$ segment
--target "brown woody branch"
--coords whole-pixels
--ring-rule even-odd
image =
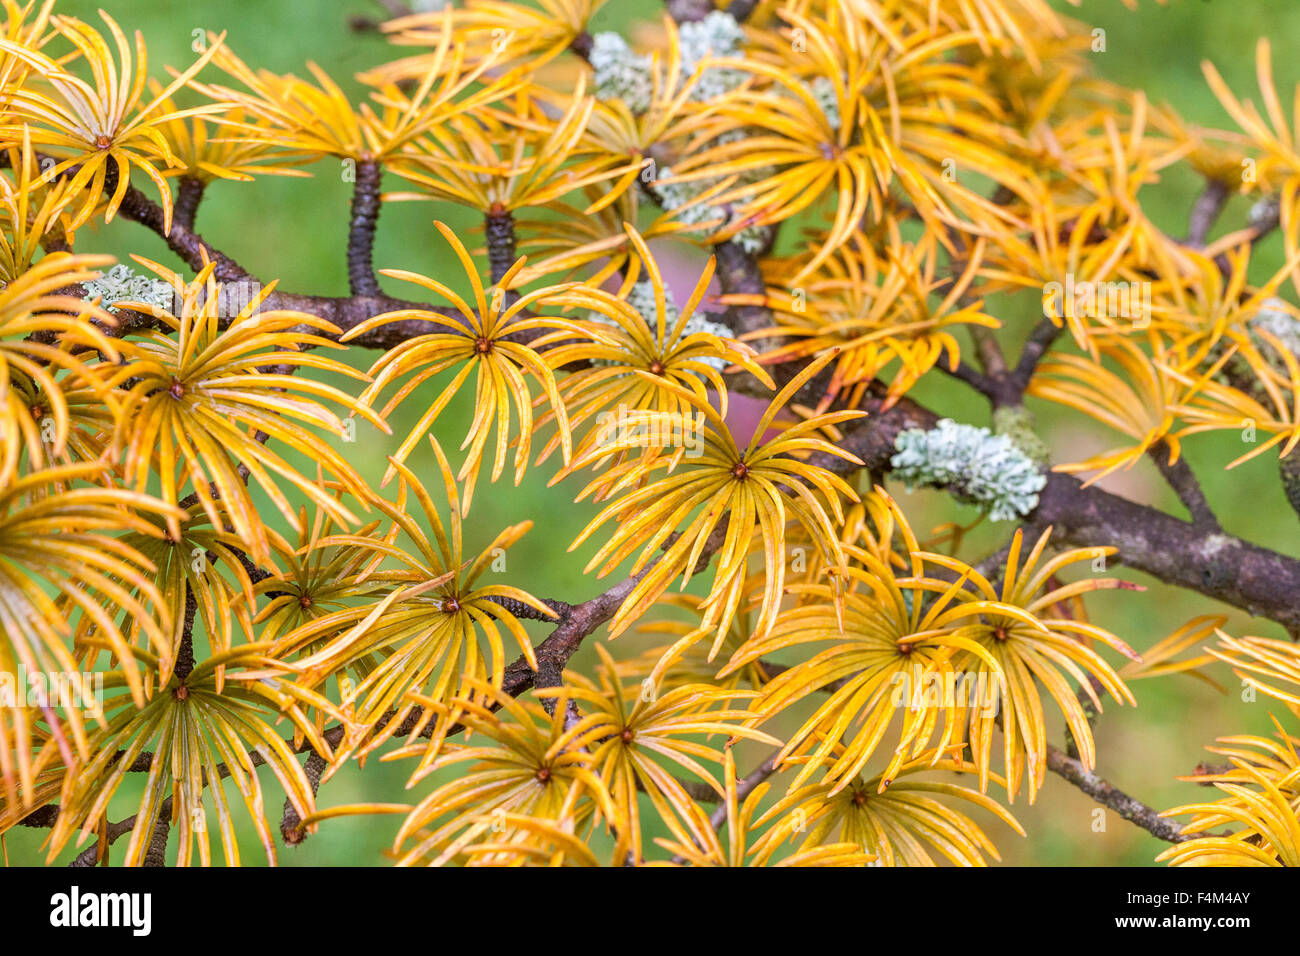
[[[1189,512],[1194,524],[1208,531],[1217,532],[1222,530],[1218,521],[1210,507],[1201,487],[1185,457],[1180,457],[1174,464],[1169,461],[1169,446],[1163,440],[1152,446],[1148,453],[1166,481]]]
[[[198,208],[204,195],[206,184],[202,181],[186,175],[179,180],[176,198],[173,207],[173,220],[188,229],[193,230]]]
[[[1294,638],[1300,635],[1300,561],[1224,533],[1207,533],[1204,528],[1093,487],[1086,488],[1075,478],[1061,474],[1050,474],[1031,520],[1052,526],[1061,540],[1080,546],[1116,546],[1118,561],[1168,583],[1192,590],[1281,624]]]
[[[119,822],[106,824],[102,848],[105,854],[109,848],[117,839],[133,830],[136,822],[136,814]],[[69,868],[87,868],[95,866],[100,860],[101,842],[98,840],[83,851],[69,864]],[[163,803],[170,814],[170,796]],[[160,808],[160,818],[162,813]]]
[[[380,287],[373,263],[373,251],[381,205],[382,164],[374,160],[357,161],[349,225],[347,255],[349,285],[352,296],[380,296]]]
[[[964,382],[991,400],[996,401],[999,387],[997,382],[985,373],[974,368],[960,359],[954,368],[941,363],[937,367],[952,377]]]
[[[198,607],[197,600],[192,588],[187,583],[186,592],[182,635],[173,672],[182,686],[195,666],[195,660],[193,644],[193,630]]]
[[[1012,374],[1014,384],[1022,397],[1040,361],[1064,330],[1062,325],[1058,325],[1049,318],[1044,317],[1029,335],[1022,349],[1020,357]]]
[[[1056,540],[1083,547],[1117,547],[1117,561],[1179,587],[1190,589],[1283,625],[1293,636],[1300,635],[1300,561],[1224,533],[1207,533],[1207,528],[1082,483],[1070,475],[1050,473],[1035,510],[1025,517],[1028,524],[1038,528],[1052,526]],[[889,471],[897,434],[909,428],[933,429],[939,416],[905,397],[886,410],[880,397],[874,395],[865,403],[870,416],[846,431],[840,446],[863,461],[865,467]],[[830,455],[818,455],[813,462],[841,474],[858,467]]]
[[[969,330],[982,366],[986,374],[994,379],[1004,378],[1009,374],[1006,360],[1000,343],[992,330],[980,325],[972,325]]]
[[[1183,834],[1179,825],[1159,815],[1157,811],[1126,793],[1085,768],[1079,761],[1049,744],[1046,753],[1048,769],[1062,777],[1101,804],[1113,810],[1125,819],[1146,830],[1156,837],[1171,843],[1179,843],[1191,838]]]
[[[302,824],[302,819],[291,799],[286,798],[280,827],[282,838],[286,845],[295,846],[299,845],[307,838],[307,833]],[[315,750],[310,750],[303,769],[314,797],[318,792],[321,779],[329,763]]]
[[[150,199],[135,186],[128,186],[118,212],[124,217],[145,225],[165,240],[169,248],[196,272],[204,268],[204,257],[215,263],[214,276],[219,282],[236,282],[253,280],[253,276],[232,259],[209,244],[189,226],[174,217],[169,232],[165,228],[164,212],[161,206]]]
[[[1279,460],[1279,475],[1285,495],[1290,505],[1295,512],[1300,516],[1300,453],[1294,452]]]
[[[653,568],[651,564],[597,596],[581,604],[569,606],[561,612],[556,628],[535,650],[538,667],[535,673],[522,655],[506,669],[502,689],[514,697],[532,687],[559,687],[562,683],[562,673],[569,660],[587,637],[603,624],[612,619],[625,598]],[[720,524],[707,539],[697,570],[707,564],[725,538],[725,524]],[[553,701],[547,700],[546,704],[553,708]],[[671,545],[675,535],[664,546]]]
[[[1225,183],[1212,179],[1207,181],[1204,189],[1193,205],[1189,218],[1189,226],[1186,244],[1195,247],[1204,247],[1209,233],[1218,219],[1230,195],[1230,190]]]
[[[499,203],[494,203],[485,216],[485,228],[491,283],[496,287],[516,261],[515,222],[509,210]]]

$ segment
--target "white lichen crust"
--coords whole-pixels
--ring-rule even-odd
[[[121,301],[135,301],[148,303],[164,309],[172,308],[175,292],[168,283],[150,277],[138,275],[123,263],[113,266],[98,278],[83,283],[84,297],[88,301],[98,299],[103,307],[112,309],[114,303]]]
[[[650,56],[635,54],[620,34],[602,31],[593,36],[589,59],[594,71],[594,92],[597,98],[603,100],[620,99],[634,113],[644,113],[650,106],[653,90],[653,81],[651,76],[652,60]]]
[[[994,435],[987,429],[942,419],[933,430],[911,429],[900,433],[895,440],[896,453],[891,460],[895,475],[909,487],[930,486],[946,488],[958,501],[982,507],[992,520],[1010,520],[1029,513],[1037,505],[1039,493],[1046,484],[1046,478],[1031,459],[1006,435]]]

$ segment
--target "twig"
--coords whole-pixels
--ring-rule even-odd
[[[378,218],[381,210],[381,195],[382,165],[376,160],[362,160],[356,164],[356,176],[351,204],[347,251],[349,285],[352,296],[376,296],[380,294],[380,287],[373,263],[373,252]]]
[[[296,846],[304,842],[308,834],[303,826],[301,817],[291,799],[286,798],[280,828],[282,837],[286,845]],[[314,797],[318,793],[321,778],[329,763],[313,749],[309,754],[304,766],[304,771]]]
[[[1007,364],[1000,345],[993,331],[983,326],[973,325],[968,328],[986,375],[994,379],[1004,378],[1008,373]]]
[[[118,839],[133,830],[137,815],[133,815],[119,822],[107,824],[104,845],[104,852]],[[95,866],[99,861],[100,841],[97,840],[83,851],[69,864],[69,868],[89,868]],[[169,797],[164,803],[167,807],[167,812],[170,816]]]
[[[169,231],[164,230],[164,214],[161,206],[151,200],[135,187],[128,186],[119,210],[123,217],[143,224],[165,239],[170,249],[188,264],[196,272],[203,268],[205,250],[209,260],[216,263],[214,275],[217,280],[223,282],[247,281],[254,278],[235,261],[209,244],[197,233],[174,217]]]
[[[509,210],[501,203],[494,203],[485,216],[485,226],[491,283],[496,287],[516,261],[515,222]]]
[[[736,802],[738,807],[752,791],[776,771],[775,762],[775,753],[747,775],[736,783]],[[710,827],[715,831],[728,820],[728,806],[724,800],[713,812],[709,818]],[[679,855],[675,855],[672,859],[672,863],[680,865],[687,860]]]
[[[171,816],[170,809],[166,812],[160,812],[157,817],[143,861],[143,867],[160,868],[166,866],[166,852],[170,830]]]
[[[173,221],[179,223],[187,229],[193,229],[199,205],[204,195],[206,184],[202,181],[186,175],[180,179],[176,198],[173,205]]]
[[[1013,379],[1022,396],[1042,358],[1063,331],[1063,327],[1045,316],[1032,331],[1022,349],[1020,357],[1013,373]]]
[[[1189,230],[1185,244],[1194,247],[1201,247],[1205,245],[1208,234],[1219,217],[1230,194],[1228,186],[1217,180],[1208,180],[1203,191],[1194,203],[1189,218]]]
[[[559,687],[562,683],[562,673],[569,660],[585,639],[601,625],[612,619],[625,598],[656,565],[651,564],[586,602],[568,607],[550,636],[535,648],[537,671],[533,670],[522,656],[506,668],[502,689],[513,697],[532,687]],[[706,564],[725,539],[725,522],[719,524],[706,541],[697,569]],[[553,710],[553,698],[542,702]],[[663,547],[669,547],[675,538],[670,538]]]
[[[959,361],[956,366],[951,368],[942,362],[937,364],[937,368],[954,378],[964,382],[988,398],[994,399],[998,393],[998,386],[996,382],[984,373],[972,367],[964,361]]]
[[[1179,825],[1162,817],[1152,808],[1127,794],[1094,773],[1085,769],[1079,761],[1049,744],[1046,752],[1047,768],[1072,784],[1101,804],[1113,810],[1123,818],[1146,830],[1159,839],[1172,843],[1179,843],[1191,838],[1182,833]]]
[[[197,599],[191,587],[187,582],[183,625],[181,641],[174,667],[172,671],[182,686],[195,666],[195,659],[193,645],[193,631],[197,610]]]
[[[1218,521],[1211,509],[1199,483],[1184,457],[1171,464],[1169,460],[1170,449],[1165,441],[1156,443],[1147,451],[1166,481],[1190,513],[1193,523],[1209,531],[1217,532],[1222,530]]]

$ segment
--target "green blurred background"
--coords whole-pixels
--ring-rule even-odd
[[[1142,0],[1138,12],[1128,12],[1119,0],[1085,0],[1077,7],[1056,0],[1061,11],[1107,31],[1107,52],[1094,54],[1100,75],[1145,90],[1153,102],[1170,101],[1188,120],[1228,128],[1229,120],[1209,92],[1200,72],[1201,60],[1213,60],[1237,95],[1254,97],[1254,48],[1259,34],[1274,37],[1276,81],[1284,102],[1300,75],[1289,41],[1300,34],[1300,5],[1289,0],[1172,0],[1167,8]],[[352,75],[395,55],[379,36],[348,29],[349,14],[379,14],[379,6],[361,1],[313,4],[284,0],[60,0],[56,9],[98,23],[96,8],[104,8],[126,28],[142,30],[149,45],[151,75],[162,78],[165,64],[182,68],[192,60],[195,31],[226,31],[233,49],[251,66],[305,73],[305,61],[314,60],[355,95]],[[276,278],[285,290],[340,296],[348,291],[344,255],[350,186],[329,159],[310,166],[311,180],[261,178],[252,184],[219,183],[210,188],[199,214],[198,231],[265,281]],[[1214,673],[1230,689],[1226,696],[1192,679],[1136,682],[1137,709],[1108,706],[1097,727],[1100,774],[1149,803],[1162,808],[1209,795],[1175,779],[1207,756],[1201,747],[1223,733],[1271,733],[1266,704],[1244,702],[1224,667]],[[589,548],[569,557],[564,550],[595,510],[572,504],[575,482],[547,489],[551,468],[531,472],[522,486],[479,484],[468,543],[483,547],[503,525],[531,518],[535,528],[508,553],[507,579],[539,595],[579,602],[603,589],[599,581],[581,574]],[[1051,773],[1035,806],[1025,806],[1023,794],[1012,808],[1029,835],[1027,840],[976,810],[1008,863],[1062,865],[1149,865],[1163,844],[1109,812],[1104,833],[1095,831],[1092,801]],[[1294,515],[1285,504],[1269,454],[1228,473],[1221,468],[1242,450],[1230,437],[1191,441],[1185,450],[1228,531],[1290,554],[1300,554]],[[452,208],[428,203],[388,203],[381,216],[375,263],[449,278],[448,251],[431,224],[436,217],[451,223],[471,246],[481,238],[475,220]],[[1119,574],[1150,587],[1146,594],[1107,593],[1091,601],[1092,617],[1141,651],[1193,616],[1227,610],[1133,572]],[[399,817],[332,820],[300,848],[280,849],[281,865],[382,865]],[[429,780],[406,793],[407,765],[374,761],[339,772],[321,791],[322,807],[361,801],[412,801],[429,790]],[[1039,421],[1057,460],[1077,459],[1123,441],[1080,416],[1038,403]],[[76,249],[146,256],[173,267],[178,265],[160,239],[132,222],[84,228]],[[1142,194],[1155,223],[1180,236],[1199,185],[1193,173],[1176,168]],[[341,445],[364,476],[377,481],[384,462],[413,420],[409,406],[393,417],[395,440],[361,424],[356,445]],[[987,410],[964,388],[936,373],[914,393],[931,408],[977,424],[987,424]],[[949,519],[969,523],[975,514],[929,491],[909,495],[894,485],[919,534]],[[1149,462],[1104,482],[1110,490],[1183,514]],[[626,29],[633,14],[658,13],[654,5],[612,0],[599,13],[593,29]],[[11,864],[42,860],[41,831],[16,830],[5,839]],[[465,433],[467,404],[459,401],[436,428],[450,454]],[[682,299],[698,274],[700,256],[674,251],[673,283]],[[976,530],[961,555],[973,562],[1006,531],[985,525]],[[1276,627],[1230,611],[1229,632],[1280,636]],[[253,830],[238,810],[245,863],[262,862]],[[1226,211],[1219,231],[1243,225],[1249,201],[1235,198]],[[127,787],[114,799],[110,820],[134,813],[135,788]],[[1276,235],[1265,246],[1257,279],[1281,263]],[[277,824],[282,794],[267,773],[268,816]],[[378,356],[353,350],[348,360],[363,369]],[[1032,315],[1003,315],[1011,328],[1023,328]],[[595,655],[587,646],[573,664],[587,668]],[[619,654],[639,648],[636,637],[623,637]],[[403,284],[384,279],[386,291],[404,296]],[[432,455],[412,459],[427,476]]]

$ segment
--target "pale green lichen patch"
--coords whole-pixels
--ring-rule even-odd
[[[895,440],[896,453],[891,460],[895,475],[909,487],[928,486],[945,488],[959,501],[984,508],[992,520],[1010,520],[1029,513],[1037,505],[1039,493],[1046,484],[1046,478],[1032,460],[1006,435],[994,435],[987,429],[943,419],[932,430],[912,429],[900,433]]]
[[[111,309],[114,303],[124,301],[144,302],[165,309],[172,307],[175,293],[171,286],[159,280],[135,274],[127,265],[119,264],[109,269],[98,278],[87,281],[83,285],[86,300],[99,299],[102,306]]]

